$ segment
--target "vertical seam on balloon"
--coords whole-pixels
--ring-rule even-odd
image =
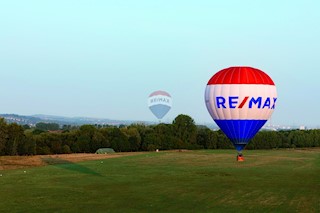
[[[223,78],[221,78],[221,83],[224,84],[225,82],[224,81],[226,76],[228,72],[226,72],[228,71],[224,72]]]
[[[237,86],[236,84],[238,91],[237,91],[239,95],[240,93],[240,86],[242,85],[240,80],[242,79],[240,79],[241,73],[241,67],[237,67],[238,74],[238,78],[237,81],[238,79],[237,84],[238,82]],[[238,138],[237,135],[235,135],[235,137],[237,141],[237,143],[239,143],[241,139],[241,134],[242,134],[240,126],[240,121],[238,121],[240,120],[234,121],[238,123],[238,132],[237,130],[238,134]],[[237,112],[237,117],[239,120],[240,116],[240,109],[238,109]],[[233,123],[232,123],[235,134],[236,134],[236,131],[235,127],[234,127]],[[236,70],[235,68],[234,72]]]
[[[225,125],[223,125],[227,128],[227,132],[231,134],[229,135],[232,137],[230,137],[223,131],[228,138],[230,141],[231,139],[232,144],[233,142],[231,138],[233,138],[233,136],[232,131],[229,130],[231,130],[229,125],[227,124],[229,123],[228,120],[227,120],[222,121],[225,122]]]
[[[271,104],[272,104],[272,100],[273,100],[271,96],[270,98],[270,107],[267,111],[265,115],[265,118],[269,119],[271,116],[272,108],[271,110],[272,105]],[[272,86],[270,85],[266,85],[267,87],[265,88],[269,91],[266,92],[270,93],[271,90],[272,92]]]
[[[260,127],[258,130],[257,126],[261,124],[259,123],[263,121],[264,120],[255,120],[260,122],[255,122],[254,128],[252,129],[251,133],[255,132],[258,133],[260,129],[263,125],[261,126]],[[254,134],[252,137],[253,139]]]
[[[229,133],[230,133],[231,136],[232,137],[230,138],[227,136],[231,141],[233,144],[232,140],[233,136],[232,131],[230,131],[230,127],[227,120],[231,120],[230,119],[226,119],[226,115],[224,110],[222,108],[223,119],[225,123],[224,127],[225,127],[227,128]],[[223,86],[221,85],[219,89],[220,89],[219,94],[221,94],[222,88],[222,87],[226,87],[228,85],[223,85]],[[221,128],[219,125],[220,129],[221,129]]]
[[[217,84],[218,83],[217,79],[218,80],[220,76],[219,72],[220,74],[220,71],[218,72],[212,76],[207,85],[209,85],[210,82],[211,86],[213,84]]]
[[[250,136],[249,136],[251,140],[255,135],[254,133],[258,134],[256,133],[258,133],[260,128],[259,129],[257,128],[260,124],[261,120],[254,119],[256,120],[252,120],[252,123],[254,123],[252,130],[251,128]]]
[[[258,73],[261,71],[257,70],[259,72],[254,72],[253,75],[254,73],[254,77],[255,83],[254,81],[255,85],[258,85],[257,80],[257,78],[256,73],[260,74]],[[260,130],[256,131],[256,130],[258,122],[255,122],[254,128],[251,130],[250,134],[252,134],[253,130],[257,132],[256,133]],[[258,119],[253,119],[256,120]],[[261,76],[260,77],[261,79]]]
[[[273,101],[273,97],[278,95],[276,93],[276,89],[275,85],[270,85],[270,89],[271,87],[273,92],[272,95],[273,95],[272,99]],[[270,118],[271,118],[274,111],[274,109],[270,109],[268,116]],[[273,106],[273,103],[272,104]]]
[[[232,126],[233,130],[232,132],[233,138],[237,140],[236,134],[236,130],[234,126],[234,123],[232,122],[230,122]],[[230,95],[231,88],[231,84],[229,84],[229,93]],[[229,109],[230,111],[230,116],[231,114],[231,109]],[[230,119],[232,120],[232,115]]]
[[[254,85],[258,85],[262,83],[258,83],[258,79],[257,79],[257,76],[256,76],[257,72],[255,72],[256,69],[252,70],[252,72],[254,77],[254,81],[252,85],[254,84]],[[256,118],[256,114],[254,114]],[[258,70],[257,70],[258,71]]]
[[[265,78],[263,78],[262,74],[261,76],[261,72],[259,69],[257,73],[262,81],[263,82],[259,84],[267,84],[265,82]]]
[[[246,72],[246,83],[250,82],[249,81],[248,76],[248,70],[247,68],[245,74]]]
[[[217,82],[215,83],[220,83],[221,84],[222,83],[223,73],[224,72],[220,71],[219,78],[217,78]]]
[[[261,85],[262,88],[263,86],[263,97],[267,97],[267,93],[266,90],[268,86],[269,85]],[[261,108],[263,113],[261,114],[262,116],[260,117],[263,117],[266,121],[267,119],[266,115],[268,111],[269,110],[266,110],[263,108]]]
[[[253,82],[249,82],[250,84],[255,83],[256,83],[256,78],[255,73],[253,69],[251,69],[251,76],[254,78],[250,80],[253,80]]]
[[[224,109],[222,109],[223,114],[223,118],[226,120],[228,119],[226,118],[227,116],[226,117],[227,111],[226,113]],[[222,85],[220,89],[221,89],[220,92],[221,95],[223,93],[221,92],[222,90]],[[226,89],[227,84],[223,85],[223,87],[225,87]],[[228,94],[228,93],[227,92],[227,94]]]
[[[248,131],[246,131],[248,126],[249,123],[250,125],[249,120],[242,120],[247,122],[243,122],[245,123],[244,130],[243,139],[247,144],[248,140]]]
[[[230,76],[230,83],[232,82],[233,83],[234,74],[237,68],[233,68],[235,69],[232,69]],[[234,125],[232,121],[232,126],[234,131],[233,131],[235,135],[234,134],[234,138],[237,138],[236,127],[235,129]],[[232,90],[230,90],[234,88],[231,88],[235,86],[235,85],[235,84],[229,84],[229,95]],[[232,118],[234,116],[232,116],[233,114],[233,110],[235,110],[230,108],[229,111],[230,109],[230,114]],[[238,113],[238,109],[237,112],[235,113]],[[238,69],[240,69],[239,67]]]
[[[246,109],[245,112],[245,119],[248,115],[248,108],[244,108]],[[248,83],[245,87],[246,87],[246,90],[247,90],[249,86],[248,87]],[[249,87],[249,89],[250,89],[250,88]],[[247,92],[248,91],[246,91],[246,92]]]
[[[275,85],[270,85],[270,88],[272,88],[273,94],[272,92],[273,97],[272,98],[275,96],[277,96],[276,88]],[[268,116],[270,119],[274,111],[274,109],[270,109],[270,111],[268,115]]]
[[[231,142],[233,143],[232,141],[233,139],[231,139],[231,138],[235,138],[233,137],[232,131],[229,130],[231,130],[229,125],[228,125],[228,120],[225,120],[226,123],[225,123],[225,125],[227,127],[229,133],[230,133],[231,136],[231,138],[228,137],[227,135],[228,138],[229,138],[229,140],[231,140]]]
[[[241,128],[240,123],[242,122],[239,120],[232,120],[232,122],[230,123],[232,123],[235,135],[234,134],[232,142],[234,144],[232,145],[239,144],[241,136],[241,134],[238,134],[238,130],[242,129]]]
[[[270,89],[269,90],[269,85],[263,85],[264,87],[264,97],[267,97],[268,92]],[[268,114],[270,110],[270,108],[268,109],[261,108],[264,110],[264,115],[263,115],[266,120],[268,119]],[[271,104],[271,98],[270,100],[270,106]]]
[[[235,70],[236,69],[232,69],[231,73],[230,74],[230,82],[228,83],[233,83],[233,78]]]
[[[239,78],[238,81],[239,79],[239,83],[241,82],[240,75],[241,77],[240,71],[241,73],[241,69],[240,66],[238,69],[239,75],[238,74]],[[241,109],[240,109],[236,112],[238,112],[238,116],[236,117],[240,118],[240,110],[243,110]],[[240,86],[241,84],[238,85],[238,94],[240,94]]]
[[[250,136],[252,131],[253,126],[252,128],[253,122],[253,120],[247,120],[250,121],[250,125],[249,130],[250,131],[246,132],[246,138],[245,136],[247,143],[251,138]]]
[[[215,106],[215,100],[212,101],[212,105],[214,106],[211,106],[210,99],[210,97],[215,97],[216,95],[217,86],[218,87],[220,87],[220,85],[211,85],[209,91],[209,105],[211,109],[212,107],[212,113],[213,111],[214,115],[217,115],[214,117],[218,117],[218,111],[216,107]]]
[[[259,131],[260,130],[256,127],[260,126],[260,124],[261,120],[256,120],[258,119],[251,121],[255,124],[253,125],[254,127],[252,129],[250,137],[251,139],[255,136],[254,132],[255,133],[257,134]]]
[[[244,123],[243,134],[243,140],[247,141],[245,134],[247,131],[246,130],[247,122]]]
[[[265,84],[272,85],[272,81],[273,83],[274,85],[274,83],[270,77],[271,76],[269,76],[265,73],[263,71],[259,70],[259,74],[263,77],[264,83]]]
[[[240,75],[241,77],[241,69],[239,66],[238,70],[239,74],[238,75],[238,82],[239,84],[237,85],[238,91],[237,91],[239,95],[241,94],[240,91],[241,88],[239,87],[243,84],[240,84],[241,82]],[[237,112],[237,118],[240,119],[240,110],[241,110],[243,109],[238,109]],[[239,136],[241,136],[242,132],[241,134],[241,128],[238,129]]]
[[[230,94],[230,84],[227,84],[228,88],[228,93],[226,94]],[[235,131],[229,131],[231,135],[232,138],[234,138],[234,134],[232,133]],[[228,118],[228,120],[232,120],[231,116],[230,107],[229,110],[230,118]],[[230,124],[230,128],[231,128],[231,127],[230,123],[231,124],[233,123],[231,122],[227,122],[227,126],[229,127]],[[232,128],[234,129],[233,126],[232,124]],[[223,117],[226,118],[226,116]]]

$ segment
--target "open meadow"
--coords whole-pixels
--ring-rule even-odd
[[[169,151],[131,154],[121,156],[117,153],[106,156],[118,155],[116,158],[109,158],[103,159],[106,155],[99,156],[100,159],[87,159],[82,162],[49,156],[40,156],[44,166],[32,167],[23,166],[12,169],[0,168],[0,186],[0,212],[320,212],[320,149],[313,149],[297,150],[248,150],[244,152],[245,162],[235,162],[236,155],[234,150]],[[10,157],[0,157],[1,164]],[[21,156],[21,161],[26,160]]]

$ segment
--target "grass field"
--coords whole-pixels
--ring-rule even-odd
[[[244,151],[246,162],[235,162],[235,152],[230,150],[223,150],[145,153],[139,155],[75,163],[52,159],[45,159],[53,165],[24,169],[0,171],[0,212],[320,212],[320,149],[313,149],[309,150],[298,150]]]

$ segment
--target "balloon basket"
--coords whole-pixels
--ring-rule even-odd
[[[237,157],[237,161],[239,162],[243,162],[244,160],[244,158],[242,154],[238,154]]]

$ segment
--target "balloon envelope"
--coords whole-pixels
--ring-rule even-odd
[[[205,103],[210,114],[220,128],[231,141],[239,153],[244,148],[271,116],[275,108],[277,97],[276,86],[270,77],[261,70],[249,67],[231,67],[222,70],[213,75],[206,86],[205,95]]]
[[[169,93],[162,91],[158,90],[160,91],[156,91],[150,94],[148,100],[148,106],[151,111],[158,119],[162,119],[168,112],[171,109],[172,105],[172,99]]]

